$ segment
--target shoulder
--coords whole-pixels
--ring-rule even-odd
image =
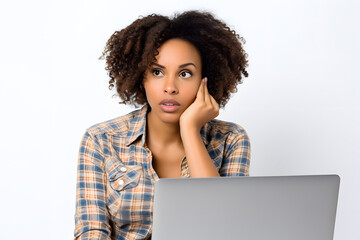
[[[201,132],[202,137],[205,144],[208,145],[209,143],[215,146],[221,145],[225,143],[227,145],[232,145],[230,144],[240,141],[249,141],[247,133],[243,127],[238,124],[231,122],[224,121],[216,119],[214,119],[205,124],[205,125]]]
[[[246,132],[244,128],[238,124],[231,122],[224,121],[216,119],[213,119],[207,123],[206,129],[209,133],[214,134],[229,135],[233,135],[246,134]]]
[[[112,119],[95,124],[86,129],[89,134],[94,135],[104,134],[111,135],[119,135],[126,134],[128,131],[130,127],[131,122],[140,120],[139,119],[139,117],[141,109],[137,109],[137,110],[131,112],[125,115]]]

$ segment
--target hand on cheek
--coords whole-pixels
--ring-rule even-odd
[[[185,129],[183,128],[199,131],[203,127],[205,123],[213,119],[219,115],[219,106],[216,101],[209,93],[207,87],[207,78],[205,77],[200,84],[196,97],[195,101],[183,112],[180,118],[180,129]]]

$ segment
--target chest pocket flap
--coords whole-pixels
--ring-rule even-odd
[[[112,188],[117,191],[119,191],[135,187],[138,185],[139,181],[141,175],[143,170],[141,165],[127,165],[123,164],[120,160],[113,158],[112,159],[108,159],[105,166],[109,183]]]

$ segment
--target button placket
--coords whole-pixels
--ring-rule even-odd
[[[154,168],[153,169],[152,161],[153,159],[151,150],[146,146],[144,147],[147,153],[146,157],[148,164],[149,162],[148,167],[149,165],[148,170],[150,178],[151,176],[151,180],[154,184],[155,182],[155,181],[159,179],[159,178]]]

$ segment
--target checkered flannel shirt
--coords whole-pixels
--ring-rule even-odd
[[[150,239],[152,230],[152,212],[154,192],[154,183],[159,178],[152,166],[152,154],[145,142],[146,127],[147,105],[124,116],[100,123],[88,128],[83,136],[79,152],[77,173],[75,222],[74,239],[79,240],[101,239],[105,240],[116,239]],[[244,129],[238,125],[214,119],[205,124],[201,131],[201,136],[210,156],[219,172],[220,176],[245,176],[249,175],[250,153],[250,145],[248,137]],[[186,156],[181,163],[181,177],[190,177]]]

